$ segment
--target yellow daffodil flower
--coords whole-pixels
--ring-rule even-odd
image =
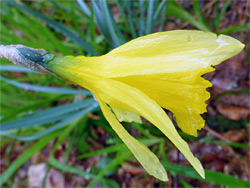
[[[203,178],[205,177],[203,168],[199,160],[192,154],[188,145],[180,136],[169,118],[162,108],[172,111],[179,127],[186,133],[197,136],[197,130],[200,130],[204,125],[204,121],[200,115],[206,112],[206,101],[210,96],[206,88],[213,86],[210,82],[201,77],[204,74],[215,70],[212,66],[217,65],[223,61],[239,53],[245,46],[237,40],[228,36],[199,31],[177,30],[176,31],[160,32],[135,39],[113,50],[107,54],[99,57],[70,56],[62,57],[56,57],[45,66],[46,69],[56,74],[60,77],[76,83],[93,92],[100,105],[102,112],[114,130],[128,147],[146,170],[150,174],[163,181],[167,181],[167,175],[163,167],[156,156],[145,146],[130,135],[119,122],[124,121],[141,121],[140,117],[144,117],[163,132],[183,154],[195,169]]]

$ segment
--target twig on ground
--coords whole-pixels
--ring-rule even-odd
[[[211,129],[206,125],[205,125],[203,129],[205,130],[215,137],[220,139],[221,140],[228,142],[231,142],[229,140],[220,134],[216,132]]]

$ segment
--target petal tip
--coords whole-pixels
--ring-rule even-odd
[[[168,177],[166,172],[164,168],[163,167],[159,167],[155,169],[153,174],[150,174],[156,177],[158,179],[165,182],[168,181]]]
[[[220,46],[225,46],[230,45],[230,49],[235,52],[235,55],[242,51],[245,46],[245,45],[238,40],[232,37],[225,35],[219,35],[217,38],[216,42],[218,42]]]
[[[205,179],[205,173],[204,169],[200,163],[199,169],[197,169],[197,171],[202,178]]]

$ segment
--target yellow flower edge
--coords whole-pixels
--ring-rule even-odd
[[[206,111],[206,101],[210,96],[205,88],[213,86],[210,82],[201,77],[204,74],[214,70],[213,66],[239,53],[245,46],[237,40],[231,37],[223,35],[217,35],[209,32],[182,30],[176,30],[151,34],[131,41],[113,50],[105,55],[97,57],[72,56],[60,57],[56,57],[46,65],[47,69],[55,73],[60,77],[71,81],[78,84],[94,93],[99,103],[104,115],[114,130],[128,147],[137,159],[147,171],[150,174],[163,181],[167,181],[167,175],[163,167],[156,156],[145,146],[139,142],[128,133],[118,121],[132,121],[141,122],[140,116],[145,118],[162,131],[183,154],[195,169],[203,178],[205,177],[204,170],[199,160],[193,156],[187,143],[180,137],[173,124],[161,107],[165,108],[173,112],[179,127],[186,133],[197,136],[197,130],[201,129],[204,125],[204,121],[200,115]]]

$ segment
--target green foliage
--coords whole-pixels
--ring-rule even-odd
[[[224,174],[220,172],[217,172],[209,170],[205,170],[206,178],[204,179],[201,178],[198,174],[193,168],[189,167],[180,166],[168,163],[163,163],[163,165],[167,170],[172,171],[176,173],[191,177],[196,179],[200,179],[206,182],[212,182],[218,184],[227,186],[232,187],[249,187],[250,183],[239,179],[229,175]]]
[[[87,187],[91,187],[100,181],[103,187],[118,187],[117,182],[106,177],[116,172],[118,166],[131,159],[131,153],[123,143],[119,140],[102,115],[99,121],[89,119],[85,115],[90,112],[98,113],[98,104],[90,96],[90,92],[70,86],[66,83],[54,77],[42,75],[28,69],[10,65],[7,61],[1,59],[1,74],[0,78],[1,90],[1,112],[0,116],[1,126],[1,146],[8,145],[11,141],[10,137],[16,140],[6,151],[4,155],[8,158],[16,142],[25,141],[27,147],[23,153],[9,165],[7,169],[1,176],[0,185],[11,186],[11,179],[20,167],[36,153],[53,140],[57,140],[52,150],[48,163],[52,167],[62,171],[62,173],[69,172],[83,177],[87,180],[93,180]],[[218,30],[221,21],[232,1],[227,0],[220,12],[217,3],[215,7],[215,15],[212,21],[206,19],[202,11],[200,1],[193,0],[193,10],[187,10],[173,0],[166,0],[158,1],[154,0],[124,1],[116,0],[110,1],[104,0],[100,1],[94,0],[86,2],[82,0],[72,1],[59,1],[51,0],[34,2],[24,1],[2,1],[0,8],[1,20],[0,24],[1,32],[1,44],[21,44],[36,48],[43,48],[52,53],[60,55],[96,55],[103,54],[118,46],[134,38],[158,31],[164,31],[164,23],[183,21],[191,25],[196,29],[221,33],[231,33],[250,28],[249,23],[234,26]],[[161,155],[165,168],[175,174],[180,174],[197,179],[201,179],[192,168],[174,165],[167,162],[165,148],[168,143],[163,139],[160,131],[154,127],[132,123],[135,128],[142,136],[139,140],[146,145],[152,147],[155,152]],[[72,148],[76,148],[80,154],[77,158],[82,159],[99,155],[107,155],[98,164],[95,170],[89,172],[77,169],[77,167],[66,165]],[[231,187],[246,187],[250,185],[246,182],[225,174],[206,170],[206,181]],[[87,138],[97,140],[99,136],[93,136],[89,124],[103,129],[111,136],[106,142],[106,147],[95,151],[88,145]],[[64,162],[60,162],[53,156],[56,150],[65,140],[69,140],[69,145],[65,153]],[[229,145],[235,147],[249,149],[249,147],[242,144],[219,142],[208,138],[203,142],[221,145]],[[119,12],[119,19],[113,12],[112,7],[116,6]],[[184,187],[192,187],[182,179],[180,181]],[[189,136],[183,135],[190,140],[196,140]],[[159,148],[153,146],[159,144]]]
[[[38,141],[38,142],[28,149],[16,160],[11,164],[5,172],[1,175],[0,180],[0,186],[2,186],[8,179],[9,178],[15,173],[17,169],[33,156],[35,153],[39,151],[45,146],[52,140],[56,138],[60,133],[60,131],[58,131],[51,134],[47,135],[42,139]]]

